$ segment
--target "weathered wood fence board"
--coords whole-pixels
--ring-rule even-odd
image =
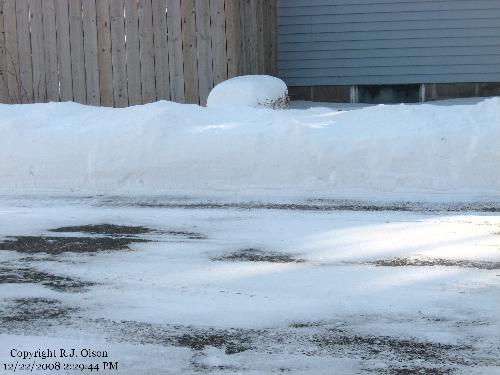
[[[153,20],[154,49],[155,55],[156,90],[156,96],[157,100],[170,100],[169,64],[168,53],[168,38],[166,12],[166,0],[152,0]]]
[[[143,103],[149,103],[156,100],[155,70],[154,59],[153,21],[152,18],[152,5],[151,0],[143,0],[138,3],[139,7],[139,19],[140,41],[141,63],[142,95]]]
[[[125,32],[124,17],[124,0],[111,0],[110,5],[111,33],[111,47],[113,70],[113,92],[115,107],[124,107],[128,106],[128,97],[127,78],[125,41],[124,36]]]
[[[97,23],[98,35],[98,53],[99,75],[100,93],[102,106],[114,106],[113,91],[112,62],[111,51],[111,40],[110,17],[110,0],[96,0]]]
[[[0,0],[0,102],[8,102],[9,98],[7,78],[7,74],[6,69],[7,69],[5,42],[4,20],[3,9],[3,0]]]
[[[214,86],[228,78],[228,69],[226,31],[226,26],[225,7],[224,0],[210,0],[211,16],[211,37],[213,60],[213,68]]]
[[[42,7],[41,0],[31,0],[29,5],[31,42],[32,54],[33,90],[33,100],[36,102],[46,102],[45,70],[45,60],[43,44],[43,34],[42,11]]]
[[[183,103],[198,103],[204,105],[213,86],[228,78],[245,74],[276,74],[276,0],[0,0],[0,103],[25,103],[55,101],[74,101],[85,104],[122,107],[162,100],[171,100]]]
[[[58,72],[57,49],[57,34],[55,5],[54,0],[43,0],[42,3],[43,29],[43,44],[45,63],[45,73],[46,95],[47,101],[52,102],[59,101],[59,87]]]
[[[86,103],[86,93],[85,70],[84,50],[83,33],[82,10],[82,0],[69,0],[69,15],[70,37],[70,41],[71,45],[70,50],[73,93],[74,101],[80,103]]]
[[[214,84],[213,71],[213,60],[211,34],[211,25],[210,2],[206,0],[195,0],[196,21],[197,51],[198,62],[197,67],[198,67],[197,76],[198,74],[199,99],[200,103],[205,104],[209,93]]]
[[[70,48],[71,44],[70,38],[69,13],[68,0],[55,0],[56,16],[57,38],[58,71],[59,72],[60,92],[60,101],[69,101],[73,100],[73,91],[72,72]]]
[[[183,52],[184,70],[185,92],[185,98],[187,103],[195,103],[199,101],[199,88],[198,81],[197,58],[196,19],[195,4],[195,0],[181,0],[182,26],[182,40]]]
[[[127,83],[129,105],[136,105],[142,103],[141,88],[140,61],[139,29],[138,22],[138,15],[137,0],[125,0],[125,22],[126,44],[127,72]]]
[[[16,0],[15,2],[17,30],[18,50],[19,56],[19,65],[17,69],[19,72],[19,78],[21,89],[21,103],[31,103],[33,100],[33,77],[31,53],[31,39],[29,21],[29,4],[28,0]]]
[[[83,0],[83,11],[82,16],[84,35],[85,80],[86,84],[86,95],[88,104],[99,106],[100,102],[99,73],[98,55],[97,22],[96,5],[95,0]]]
[[[170,89],[171,87],[171,99],[181,103],[185,102],[184,83],[184,76],[182,50],[182,37],[180,0],[167,0],[167,21],[168,29],[169,51]]]

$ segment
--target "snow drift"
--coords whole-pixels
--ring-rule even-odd
[[[265,107],[275,109],[282,109],[288,107],[288,91],[285,82],[278,78],[266,75],[250,75],[246,76],[240,76],[221,82],[211,90],[207,100],[207,106],[211,108],[246,107]]]
[[[49,190],[90,192],[164,192],[188,189],[192,191],[232,191],[272,189],[280,194],[295,192],[336,197],[357,195],[379,197],[382,192],[399,199],[415,194],[452,194],[473,199],[486,196],[500,198],[500,98],[491,98],[468,105],[458,104],[381,105],[346,111],[329,108],[278,110],[251,108],[231,110],[163,102],[121,109],[99,108],[69,103],[18,105],[0,105],[0,189],[11,192]]]

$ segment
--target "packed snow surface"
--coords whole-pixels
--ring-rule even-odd
[[[317,197],[376,197],[387,196],[392,199],[410,199],[414,197],[452,196],[470,200],[500,197],[500,97],[481,100],[409,105],[382,105],[344,110],[326,106],[303,109],[276,110],[227,106],[215,108],[163,102],[120,109],[91,107],[72,103],[59,103],[20,105],[0,105],[0,189],[4,191],[129,192],[207,191],[214,192],[254,191]]]
[[[248,76],[240,76],[221,82],[212,89],[207,100],[207,106],[211,108],[246,107],[273,107],[281,102],[285,103],[287,95],[287,85],[280,79],[275,77],[264,75],[252,75]]]
[[[379,211],[304,211],[293,209],[265,209],[168,207],[170,198],[141,200],[127,197],[38,197],[0,197],[0,353],[3,363],[68,363],[99,364],[102,374],[102,361],[118,361],[118,369],[104,374],[186,374],[297,375],[366,374],[498,374],[500,337],[500,259],[499,246],[500,216],[494,212],[442,213]],[[55,358],[23,360],[8,355],[13,349],[31,351],[48,348],[107,350],[109,358]],[[78,250],[81,243],[103,243],[129,243],[128,248],[90,252]],[[36,374],[74,374],[78,372],[62,371],[32,371]],[[65,252],[54,252],[65,242]],[[77,371],[87,375],[96,371]],[[94,232],[101,225],[103,232]]]

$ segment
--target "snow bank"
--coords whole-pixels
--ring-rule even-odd
[[[99,108],[69,103],[18,105],[0,105],[0,190],[14,192],[25,190],[48,190],[94,192],[121,192],[216,191],[269,190],[283,194],[297,192],[316,197],[320,194],[333,197],[356,196],[377,198],[384,194],[397,199],[405,198],[412,194],[423,196],[450,194],[471,199],[488,197],[500,198],[500,98],[490,98],[471,105],[460,104],[382,105],[340,112],[334,108],[314,108],[303,110],[272,111],[268,109],[240,108],[234,111],[164,102],[121,109]]]
[[[275,109],[286,108],[288,103],[287,90],[286,84],[280,79],[275,77],[264,75],[249,75],[247,76],[240,76],[221,82],[211,90],[207,100],[207,106],[211,108],[252,107],[266,107]]]

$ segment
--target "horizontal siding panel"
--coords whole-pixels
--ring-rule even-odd
[[[500,80],[500,0],[309,0],[278,0],[278,61],[279,73],[289,85],[336,85],[452,82],[494,82]]]
[[[288,61],[299,60],[306,64],[310,61],[325,59],[341,58],[359,59],[368,60],[372,58],[387,57],[408,57],[431,56],[469,56],[492,55],[497,54],[500,49],[500,44],[493,46],[475,46],[464,49],[463,47],[435,47],[417,48],[395,49],[373,49],[353,50],[347,49],[343,50],[325,51],[315,51],[305,54],[301,51],[297,52],[284,52],[279,54],[279,64],[283,61]]]
[[[481,46],[496,45],[500,44],[500,36],[494,37],[473,37],[451,38],[429,38],[407,39],[379,40],[364,40],[329,42],[299,43],[279,43],[279,51],[301,51],[305,53],[312,51],[319,51],[345,49],[373,49],[377,48],[384,49],[400,49],[421,47],[423,48],[428,47],[459,46],[464,47]]]
[[[346,33],[368,31],[400,31],[423,30],[432,29],[436,30],[455,29],[464,29],[471,30],[478,28],[498,27],[499,23],[499,18],[483,19],[478,19],[468,18],[470,19],[440,20],[439,22],[426,20],[408,21],[384,22],[345,23],[337,24],[320,24],[286,25],[279,26],[279,35],[293,34],[314,33],[344,32]]]
[[[341,76],[353,76],[374,75],[378,76],[405,75],[413,75],[411,74],[426,75],[457,74],[461,73],[464,74],[487,73],[500,74],[500,65],[477,65],[459,65],[443,66],[439,65],[433,66],[402,66],[390,67],[386,66],[382,67],[354,67],[327,69],[304,68],[300,69],[281,69],[283,77],[288,78],[327,77],[333,74]]]
[[[497,27],[466,29],[450,29],[438,30],[434,29],[414,30],[401,30],[395,35],[394,31],[369,31],[351,32],[347,33],[343,32],[308,33],[304,34],[291,34],[279,35],[278,40],[279,43],[301,43],[322,42],[354,40],[364,41],[371,40],[385,40],[404,39],[427,38],[434,38],[437,32],[441,38],[460,37],[496,37],[500,38],[500,25]]]
[[[418,12],[441,11],[449,11],[450,7],[456,10],[475,10],[495,8],[495,4],[490,1],[486,0],[466,1],[458,2],[454,0],[434,2],[387,3],[385,4],[353,4],[333,5],[333,4],[314,6],[308,5],[292,7],[283,7],[279,9],[280,17],[306,16],[317,15],[331,15],[354,14],[392,13],[401,12]]]
[[[285,75],[286,71],[300,69],[305,66],[309,69],[330,69],[353,67],[406,67],[410,66],[415,67],[421,66],[458,65],[496,65],[500,68],[500,53],[496,55],[466,56],[435,56],[423,57],[419,56],[415,57],[384,57],[365,59],[359,59],[355,58],[347,59],[340,56],[336,58],[311,60],[298,59],[279,62],[279,67]]]
[[[409,4],[417,2],[420,3],[441,3],[445,2],[449,4],[450,0],[380,0],[306,0],[308,1],[300,0],[281,0],[279,3],[279,9],[299,7],[300,6],[306,6],[313,7],[333,5],[362,5],[385,4],[394,4],[407,3]],[[453,0],[453,3],[468,2],[474,2],[474,0]],[[497,4],[498,0],[482,0]]]
[[[288,86],[332,85],[360,85],[383,84],[408,84],[431,83],[446,83],[469,82],[500,82],[500,73],[492,74],[472,73],[460,74],[424,75],[407,75],[375,76],[333,76],[310,78],[284,78]]]
[[[326,23],[343,23],[372,22],[376,21],[383,22],[411,21],[414,20],[434,20],[436,21],[450,19],[461,19],[472,18],[483,19],[500,18],[500,8],[497,7],[489,9],[463,10],[455,10],[424,12],[406,12],[384,13],[368,13],[346,14],[327,14],[312,16],[278,17],[278,25],[291,25]]]

